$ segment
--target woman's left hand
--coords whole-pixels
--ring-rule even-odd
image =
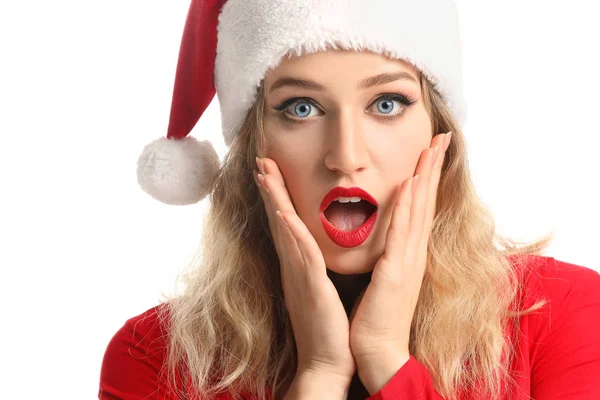
[[[356,363],[359,376],[366,389],[372,394],[378,392],[410,358],[409,347],[410,328],[421,288],[427,260],[427,247],[436,206],[437,190],[445,154],[451,139],[449,134],[434,136],[429,148],[422,152],[416,172],[419,177],[416,183],[413,176],[402,183],[395,198],[390,224],[387,233],[384,253],[379,259],[373,271],[370,283],[358,299],[351,314],[350,339],[350,347]]]

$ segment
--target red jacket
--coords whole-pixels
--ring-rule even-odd
[[[524,307],[528,307],[540,298],[546,298],[550,302],[538,311],[520,318],[520,336],[515,360],[512,366],[513,377],[518,381],[518,393],[506,397],[506,400],[534,399],[539,400],[561,399],[600,400],[600,274],[594,270],[542,256],[530,256],[527,271],[520,275],[526,286]],[[159,323],[155,307],[127,321],[111,340],[105,352],[100,378],[99,399],[104,400],[124,399],[129,400],[174,399],[166,389],[167,385],[159,374],[166,352],[166,332]],[[431,376],[423,365],[412,357],[380,391],[369,398],[374,400],[393,399],[443,399],[434,389]],[[230,399],[224,395],[220,400]]]

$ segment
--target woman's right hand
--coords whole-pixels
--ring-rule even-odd
[[[324,258],[314,238],[296,212],[293,206],[282,175],[275,161],[267,158],[256,159],[261,175],[254,171],[254,177],[259,189],[268,216],[269,224],[280,263],[280,268],[286,307],[289,313],[298,353],[298,369],[296,373],[297,380],[307,381],[311,376],[330,385],[339,382],[347,390],[356,368],[349,344],[349,321],[341,301],[334,285],[327,275]]]

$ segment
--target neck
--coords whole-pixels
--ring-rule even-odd
[[[349,316],[359,297],[362,291],[366,288],[370,281],[372,273],[371,272],[363,274],[347,275],[340,274],[327,270],[328,275],[336,288],[346,312],[347,315]],[[364,399],[370,396],[369,392],[365,389],[356,372],[353,377],[349,388],[348,395],[346,400],[353,400]]]
[[[336,288],[341,301],[346,311],[347,315],[349,315],[359,296],[362,291],[369,284],[372,272],[362,274],[346,275],[336,273],[328,269],[327,273]]]

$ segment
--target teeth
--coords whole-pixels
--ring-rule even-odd
[[[341,203],[346,203],[350,202],[355,203],[360,202],[362,199],[359,197],[339,197],[334,200],[335,201],[337,201]]]

